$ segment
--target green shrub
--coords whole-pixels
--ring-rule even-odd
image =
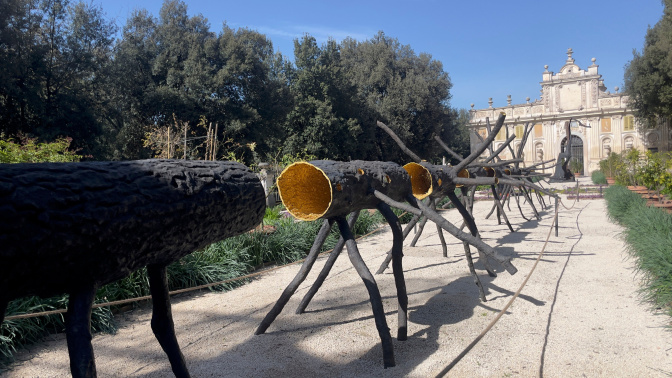
[[[596,170],[591,173],[591,178],[594,184],[598,185],[603,184],[607,184],[607,182],[605,174],[600,170]]]
[[[622,163],[622,159],[621,155],[613,152],[610,152],[607,158],[599,162],[601,172],[604,172],[605,176],[614,178],[616,176],[616,172],[618,168]]]
[[[0,133],[0,163],[29,163],[52,162],[76,162],[81,160],[82,156],[76,154],[76,151],[69,150],[71,138],[60,138],[50,143],[37,143],[35,138],[31,138],[23,137],[19,143],[15,142],[10,138],[6,138]]]
[[[281,218],[281,212],[284,208],[285,207],[281,204],[273,207],[267,207],[265,211],[264,219],[264,223],[267,223],[275,221]]]
[[[658,152],[654,153],[647,151],[637,173],[637,181],[651,190],[660,190],[664,193],[668,194],[672,193],[672,175],[668,170],[672,165],[672,161],[670,158],[669,153]]]

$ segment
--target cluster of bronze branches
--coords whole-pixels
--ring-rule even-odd
[[[447,256],[447,248],[443,234],[444,230],[463,242],[464,250],[470,272],[479,290],[481,300],[486,301],[485,293],[474,267],[470,246],[475,247],[489,274],[496,277],[488,259],[494,260],[512,275],[518,271],[507,258],[482,241],[473,214],[473,202],[476,185],[489,185],[495,199],[493,207],[513,232],[503,205],[513,197],[523,213],[518,196],[522,196],[532,208],[536,217],[540,217],[532,201],[533,195],[545,206],[541,193],[554,196],[531,180],[542,176],[535,172],[535,167],[520,167],[522,150],[533,126],[526,125],[522,143],[516,152],[510,145],[516,135],[508,136],[506,142],[495,150],[492,146],[495,137],[504,124],[505,115],[501,114],[493,128],[487,124],[489,134],[469,156],[463,157],[454,153],[436,136],[437,142],[460,161],[456,166],[430,164],[408,149],[403,142],[383,123],[378,123],[414,161],[402,167],[394,163],[365,161],[338,162],[322,160],[296,163],[285,169],[277,181],[281,199],[290,213],[298,219],[307,220],[323,219],[324,223],[302,267],[256,330],[255,335],[264,333],[283,309],[310,271],[334,223],[338,225],[341,236],[314,283],[297,308],[296,313],[302,314],[328,275],[343,247],[347,246],[349,258],[368,290],[375,321],[382,343],[384,367],[395,366],[390,332],[385,319],[380,293],[374,278],[361,257],[351,229],[361,210],[374,208],[379,210],[391,227],[393,238],[392,246],[377,273],[384,271],[391,261],[397,291],[398,307],[398,340],[407,340],[407,296],[402,263],[402,244],[412,228],[420,221],[420,230],[416,235],[416,240],[428,219],[436,224],[444,255]],[[436,211],[436,203],[446,197],[457,208],[463,219],[462,227],[458,227],[449,222]],[[390,207],[407,211],[415,216],[403,231],[400,222]],[[504,161],[498,156],[507,146],[515,158]],[[479,159],[487,149],[490,153],[487,158]],[[455,193],[459,187],[462,199]]]

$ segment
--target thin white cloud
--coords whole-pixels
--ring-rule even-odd
[[[348,37],[361,41],[368,39],[374,36],[375,33],[364,33],[345,30],[327,28],[320,26],[312,26],[302,25],[300,26],[293,26],[294,29],[301,32],[301,34],[307,33],[315,37],[318,42],[326,42],[330,38],[340,41]]]
[[[353,38],[359,41],[363,41],[374,36],[375,32],[369,33],[355,32],[346,30],[334,29],[319,26],[299,25],[293,25],[285,28],[281,28],[265,26],[250,26],[250,28],[272,37],[274,36],[293,40],[294,39],[301,38],[306,33],[314,37],[318,43],[328,42],[329,37],[339,42],[347,37]]]

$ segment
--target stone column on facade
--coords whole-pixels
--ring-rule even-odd
[[[544,122],[544,132],[546,139],[544,144],[545,148],[544,154],[550,159],[551,157],[554,158],[558,155],[558,151],[556,151],[557,134],[554,122]]]
[[[597,141],[597,146],[591,148],[590,155],[591,159],[595,159],[597,160],[601,159],[601,152],[600,150],[602,147],[601,130],[600,119],[596,117],[590,119],[591,128],[589,130],[587,134],[591,137],[589,139]]]
[[[612,119],[612,132],[613,136],[612,147],[612,151],[622,151],[626,148],[623,144],[623,134],[622,129],[623,119],[622,115],[615,115],[611,117]]]

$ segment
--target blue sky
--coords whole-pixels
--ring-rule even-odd
[[[514,104],[524,103],[527,96],[533,100],[540,97],[540,83],[545,64],[556,73],[565,62],[567,48],[572,47],[577,65],[585,70],[594,56],[609,92],[616,86],[622,87],[624,67],[632,57],[633,49],[641,50],[647,28],[654,25],[662,16],[663,8],[661,0],[569,0],[554,2],[539,0],[483,1],[439,1],[431,0],[374,2],[345,0],[335,1],[263,1],[251,0],[223,1],[187,0],[189,15],[202,14],[209,20],[212,31],[219,32],[224,21],[231,28],[246,27],[264,33],[285,56],[293,57],[293,40],[308,32],[323,43],[330,37],[338,41],[348,36],[361,40],[369,39],[380,30],[413,48],[416,53],[425,52],[443,63],[444,71],[449,73],[453,84],[451,106],[458,108],[469,108],[472,102],[477,109],[487,107],[489,97],[493,98],[494,106],[506,106],[506,96],[510,93]],[[134,9],[145,8],[157,17],[163,1],[93,0],[121,27]]]

